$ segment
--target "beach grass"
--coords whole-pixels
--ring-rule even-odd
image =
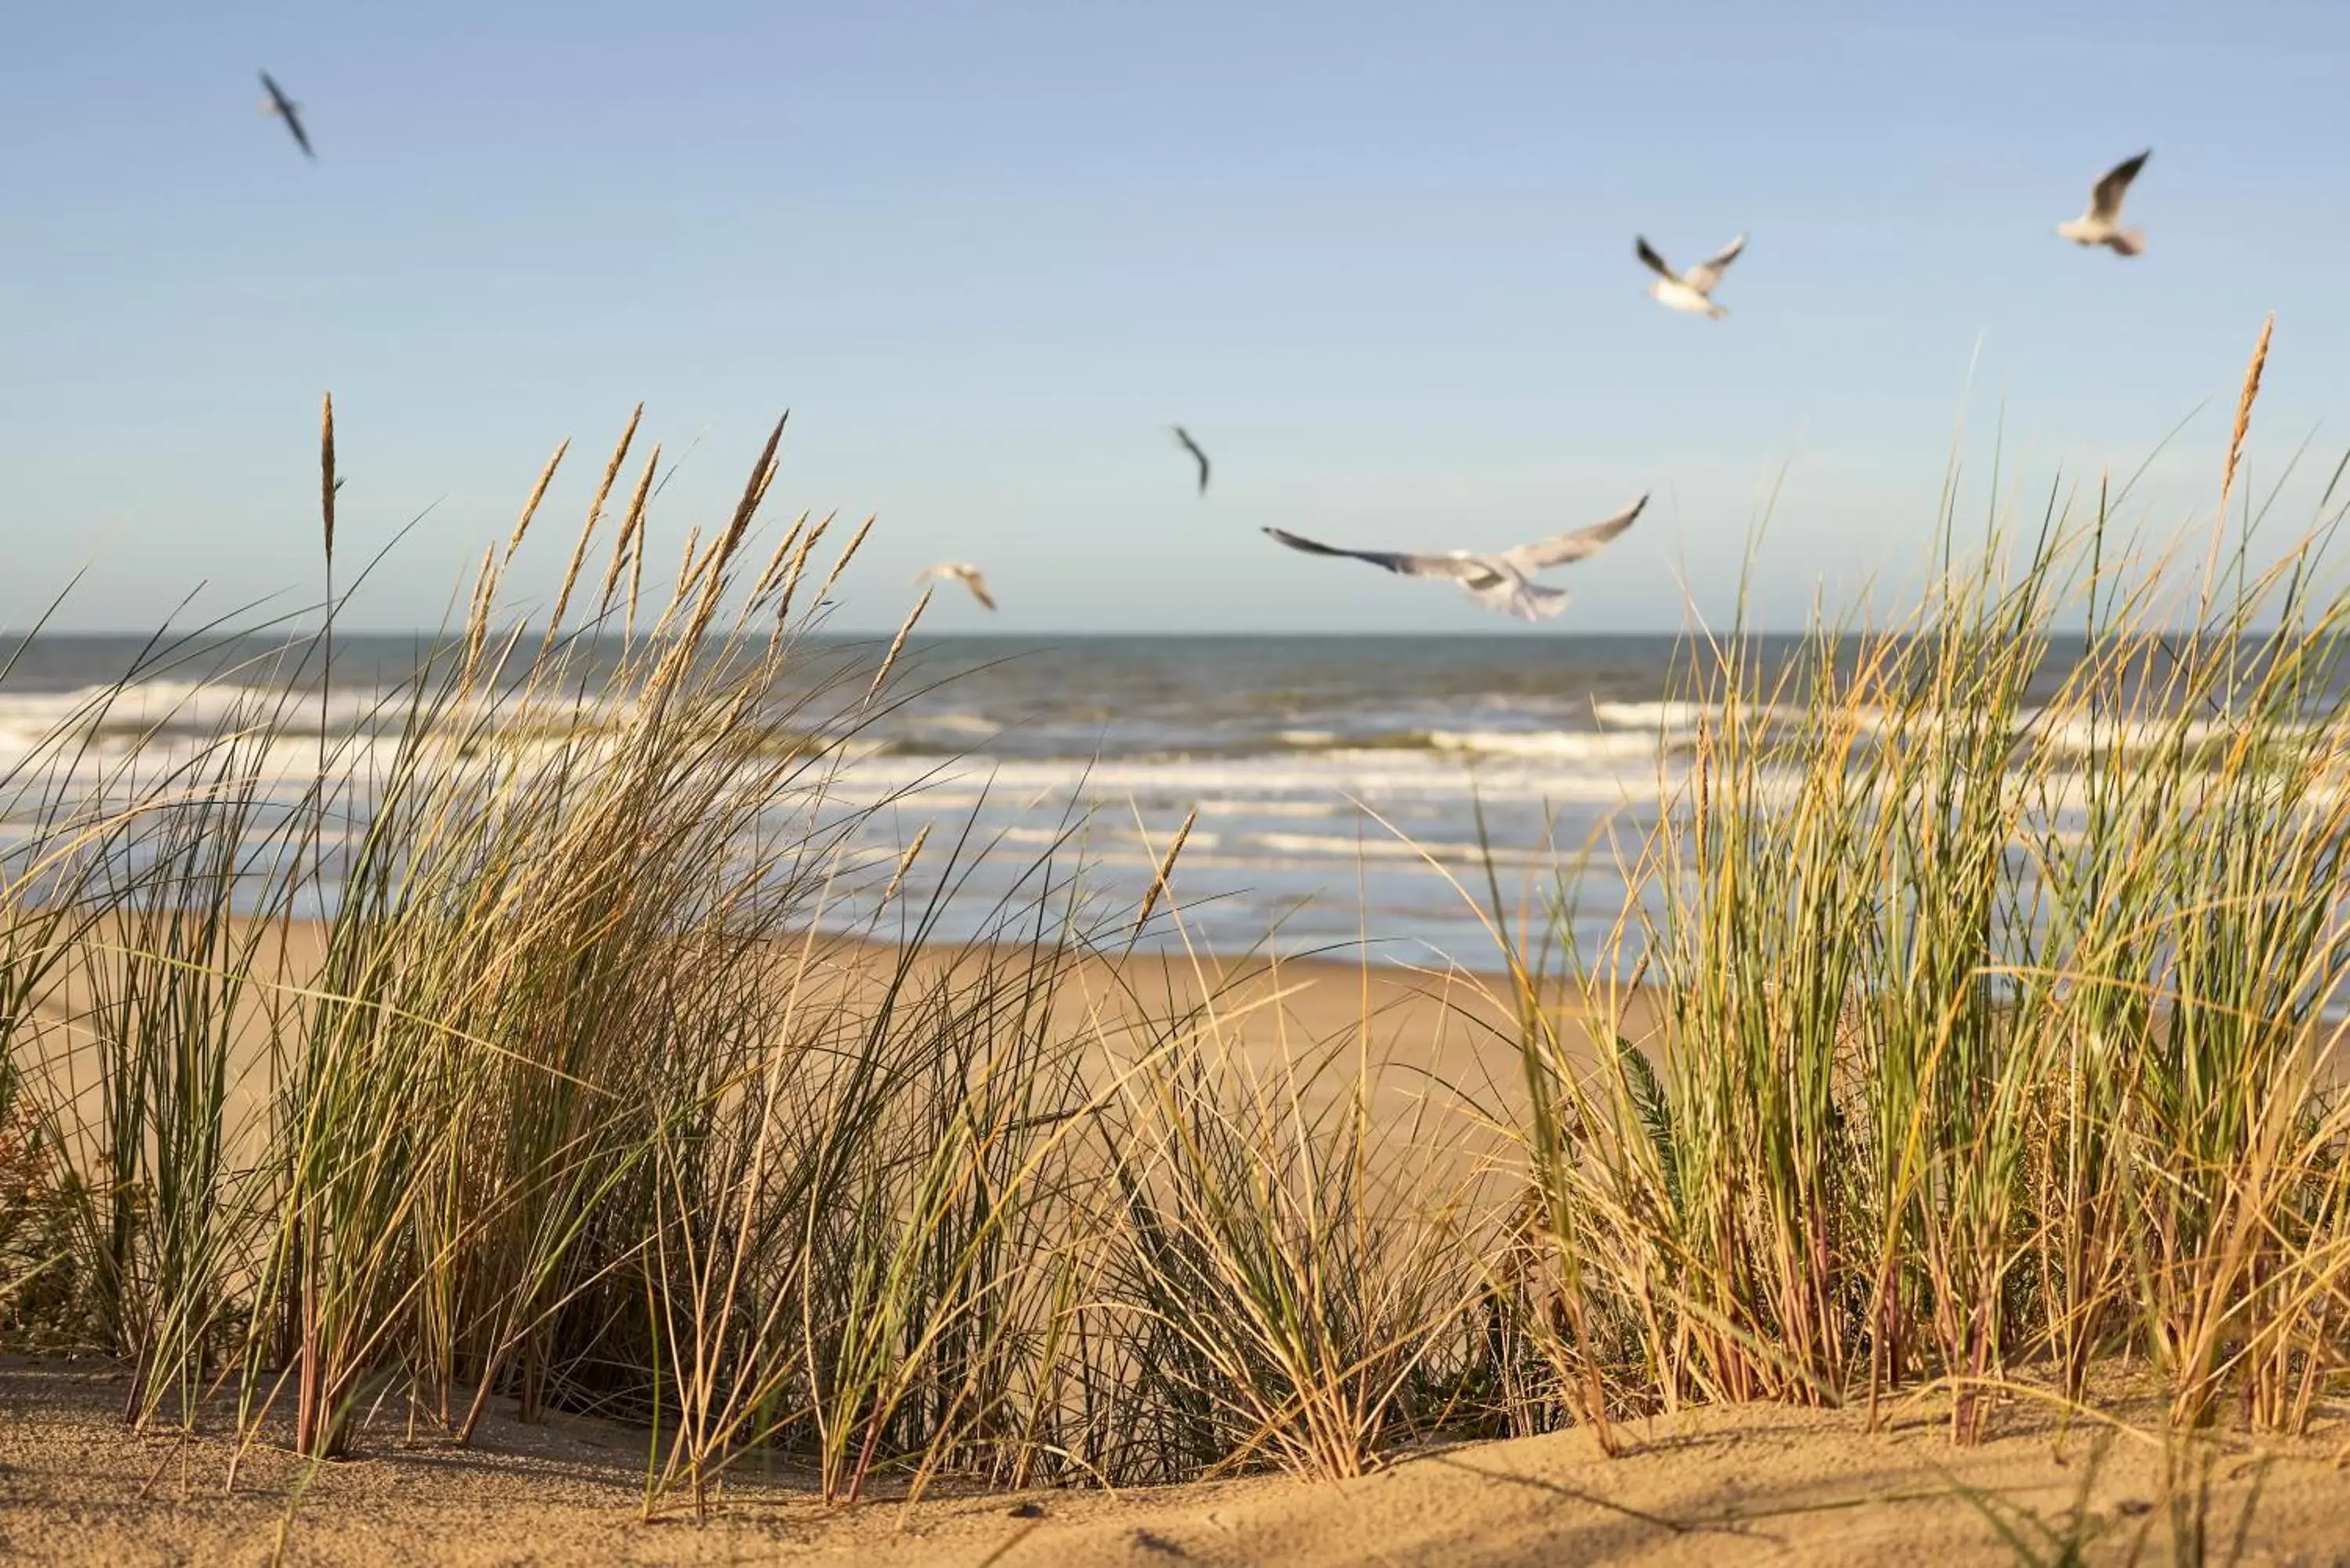
[[[657,452],[610,523],[637,418],[608,458],[546,625],[507,618],[505,571],[564,460],[560,450],[433,657],[359,727],[255,697],[169,756],[98,745],[110,698],[98,695],[0,781],[15,837],[0,896],[0,1330],[13,1345],[101,1352],[133,1368],[129,1420],[200,1424],[327,1458],[384,1434],[464,1446],[492,1402],[615,1416],[645,1432],[644,1511],[707,1507],[730,1475],[789,1467],[836,1502],[952,1486],[1122,1485],[1267,1469],[1347,1478],[1426,1442],[1615,1423],[1702,1402],[1934,1403],[1957,1443],[1980,1441],[2019,1397],[2101,1418],[2114,1387],[2158,1387],[2166,1430],[2300,1432],[2343,1394],[2350,1335],[2350,1118],[2337,1052],[2350,728],[2331,692],[2350,601],[2320,588],[2335,496],[2274,568],[2254,573],[2228,505],[2260,371],[2254,359],[2209,548],[2123,549],[2104,493],[1991,524],[1971,554],[1942,516],[1944,574],[1896,624],[1827,618],[1766,682],[1739,627],[1685,640],[1674,695],[1707,714],[1696,746],[1662,758],[1654,828],[1612,846],[1632,891],[1603,950],[1575,951],[1564,898],[1527,922],[1487,884],[1508,1082],[1499,1091],[1431,1075],[1358,1027],[1298,1039],[1283,1021],[1281,965],[1253,991],[1204,952],[1181,989],[1127,956],[1144,922],[1181,925],[1181,835],[1169,843],[1139,909],[1094,898],[1070,835],[1038,852],[943,822],[878,864],[851,853],[872,799],[847,790],[870,716],[906,698],[905,639],[848,654],[806,636],[863,531],[820,556],[829,519],[762,530],[781,423],[731,514],[647,590],[644,514]],[[973,864],[1031,857],[974,941],[929,940]],[[2083,624],[2088,649],[2053,693],[2033,692],[2053,635]],[[112,692],[192,658],[203,638],[160,638]],[[854,905],[868,956],[844,969],[824,916]],[[289,805],[264,774],[308,744],[316,776]],[[323,636],[287,644],[281,675],[331,656]]]

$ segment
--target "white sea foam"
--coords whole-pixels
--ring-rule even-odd
[[[1003,726],[982,713],[963,711],[948,711],[920,715],[911,722],[924,730],[952,734],[985,737],[1002,733]]]
[[[2085,754],[2097,750],[2145,751],[2180,742],[2192,748],[2224,742],[2247,732],[2245,723],[2222,720],[2101,717],[2094,720],[2075,714],[2054,717],[2041,710],[2026,710],[2019,718],[2020,736],[2060,753]],[[2256,733],[2262,743],[2304,739],[2319,732],[2319,724],[2271,719],[2259,722]]]
[[[1338,799],[1290,799],[1262,797],[1256,798],[1222,796],[1201,798],[1197,804],[1203,815],[1234,815],[1306,818],[1321,818],[1348,815],[1356,808]]]
[[[1486,846],[1471,841],[1400,839],[1381,830],[1367,830],[1360,836],[1318,835],[1271,832],[1249,836],[1252,845],[1275,853],[1311,857],[1397,861],[1424,860],[1481,862],[1489,856],[1498,865],[1545,865],[1556,858],[1548,849]]]
[[[1119,844],[1140,846],[1161,856],[1172,840],[1173,824],[1148,836],[1137,832],[1130,824],[1097,817],[1089,823],[1065,830],[1058,827],[1010,826],[996,830],[993,836],[1011,843],[1045,845],[1067,839],[1074,843],[1081,839],[1088,848]],[[1222,843],[1218,834],[1195,830],[1186,840],[1186,855],[1195,848],[1214,849]]]
[[[1714,711],[1707,704],[1685,701],[1604,701],[1592,703],[1593,717],[1603,725],[1649,732],[1692,732]]]
[[[1644,733],[1611,733],[1585,731],[1518,732],[1509,731],[1427,731],[1428,744],[1436,751],[1531,759],[1555,759],[1566,762],[1613,762],[1654,759],[1658,749],[1654,735]]]
[[[88,742],[110,754],[203,742],[234,732],[307,735],[314,755],[320,726],[337,733],[371,730],[395,732],[411,715],[410,695],[352,688],[331,689],[327,694],[228,683],[152,680],[114,687],[92,685],[65,691],[0,693],[0,767],[17,764],[44,752]],[[630,704],[488,694],[433,704],[433,711],[447,730],[486,724],[501,730],[559,732],[606,726],[629,715]]]
[[[973,800],[981,784],[999,806],[1031,798],[1159,799],[1188,803],[1213,795],[1259,800],[1294,798],[1342,805],[1348,800],[1465,799],[1472,777],[1468,759],[1452,752],[1378,749],[1297,754],[1162,759],[941,759],[886,755],[859,763],[835,782],[836,794],[884,795],[927,779]],[[1558,758],[1496,756],[1475,769],[1473,783],[1482,799],[1603,805],[1655,796],[1657,778],[1650,754],[1633,752],[1617,766],[1560,766]]]
[[[2223,742],[2244,729],[2241,722],[2226,719],[2184,719],[2157,715],[2088,718],[2074,712],[2054,713],[2040,708],[2024,708],[2016,714],[2012,736],[2017,746],[2034,745],[2060,753],[2085,753],[2098,749],[2145,750],[2179,742],[2194,747]],[[1684,701],[1630,702],[1603,701],[1592,704],[1595,719],[1617,732],[1636,731],[1671,738],[1693,734],[1703,721],[1720,721],[1724,711],[1719,706]],[[1825,721],[1831,728],[1846,725],[1864,735],[1885,736],[1934,722],[1932,711],[1895,711],[1858,704],[1839,709]],[[1800,705],[1748,704],[1740,711],[1742,722],[1750,726],[1789,728],[1803,723],[1806,712]],[[2316,723],[2263,720],[2258,728],[2264,740],[2308,736],[2319,727]]]

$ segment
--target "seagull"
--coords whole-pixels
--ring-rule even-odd
[[[944,577],[952,577],[961,581],[983,607],[993,612],[997,607],[976,565],[965,562],[949,562],[934,566],[917,575],[914,580],[916,585]]]
[[[1359,559],[1404,576],[1456,582],[1479,603],[1528,621],[1548,618],[1563,611],[1570,598],[1566,590],[1538,586],[1530,580],[1535,573],[1589,558],[1631,525],[1648,499],[1645,494],[1624,511],[1600,523],[1497,553],[1452,552],[1439,554],[1367,551],[1333,547],[1274,527],[1263,531],[1283,545],[1307,553]]]
[[[1727,313],[1724,308],[1711,302],[1711,296],[1729,265],[1740,254],[1747,240],[1742,233],[1714,256],[1678,275],[1643,237],[1636,236],[1636,253],[1639,260],[1659,275],[1659,281],[1650,286],[1650,294],[1668,307],[1685,312],[1701,313],[1718,320]]]
[[[1174,425],[1170,427],[1179,442],[1197,462],[1199,472],[1199,493],[1203,495],[1208,486],[1210,472],[1210,460],[1181,425]]]
[[[298,114],[299,106],[289,99],[266,71],[262,71],[260,79],[267,95],[263,106],[265,112],[282,117],[294,138],[306,156],[315,161],[315,153]]]
[[[2084,246],[2105,244],[2122,256],[2133,256],[2144,250],[2144,231],[2118,227],[2129,186],[2150,154],[2150,149],[2119,163],[2102,177],[2093,188],[2088,209],[2081,218],[2058,225],[2056,234]]]

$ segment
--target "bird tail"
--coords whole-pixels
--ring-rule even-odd
[[[2109,243],[2119,254],[2132,256],[2140,254],[2145,247],[2145,231],[2141,229],[2131,229],[2116,234]]]
[[[1568,590],[1530,583],[1522,577],[1514,577],[1467,588],[1472,597],[1484,604],[1523,620],[1536,621],[1554,618],[1565,608],[1570,597]]]
[[[1527,584],[1523,587],[1517,601],[1512,607],[1512,613],[1519,618],[1533,621],[1551,618],[1562,613],[1567,607],[1570,597],[1569,590]]]

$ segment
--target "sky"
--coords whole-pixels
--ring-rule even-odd
[[[1457,591],[1279,550],[1262,526],[1373,547],[1503,546],[1654,499],[1630,535],[1559,580],[1578,597],[1555,630],[1662,630],[1729,615],[1751,549],[1752,618],[1784,627],[1924,560],[1955,439],[1967,518],[2155,462],[2132,500],[2134,525],[2167,532],[2210,514],[2242,365],[2267,312],[2278,324],[2248,474],[2297,529],[2345,444],[2350,324],[2335,275],[2350,235],[2340,157],[2350,8],[2338,5],[1725,5],[1068,4],[406,3],[399,5],[124,4],[26,7],[0,67],[0,628],[20,628],[80,572],[54,624],[125,629],[251,605],[294,615],[317,601],[317,400],[336,397],[346,564],[393,545],[344,616],[381,629],[438,626],[561,439],[576,443],[508,595],[518,614],[551,598],[589,492],[632,405],[681,467],[653,511],[654,563],[725,516],[769,425],[792,413],[771,509],[879,519],[834,612],[844,628],[895,625],[917,567],[951,557],[986,568],[1001,614],[942,593],[926,624],[939,630],[1511,631]],[[1743,230],[1752,240],[1719,290],[1723,321],[1671,314],[1647,298],[1634,234],[1686,265]],[[2128,210],[2149,248],[2128,262],[2055,238],[2103,169],[2151,146]],[[315,164],[258,108],[262,68],[304,106]],[[1216,462],[1204,501],[1166,426],[1180,420]]]

